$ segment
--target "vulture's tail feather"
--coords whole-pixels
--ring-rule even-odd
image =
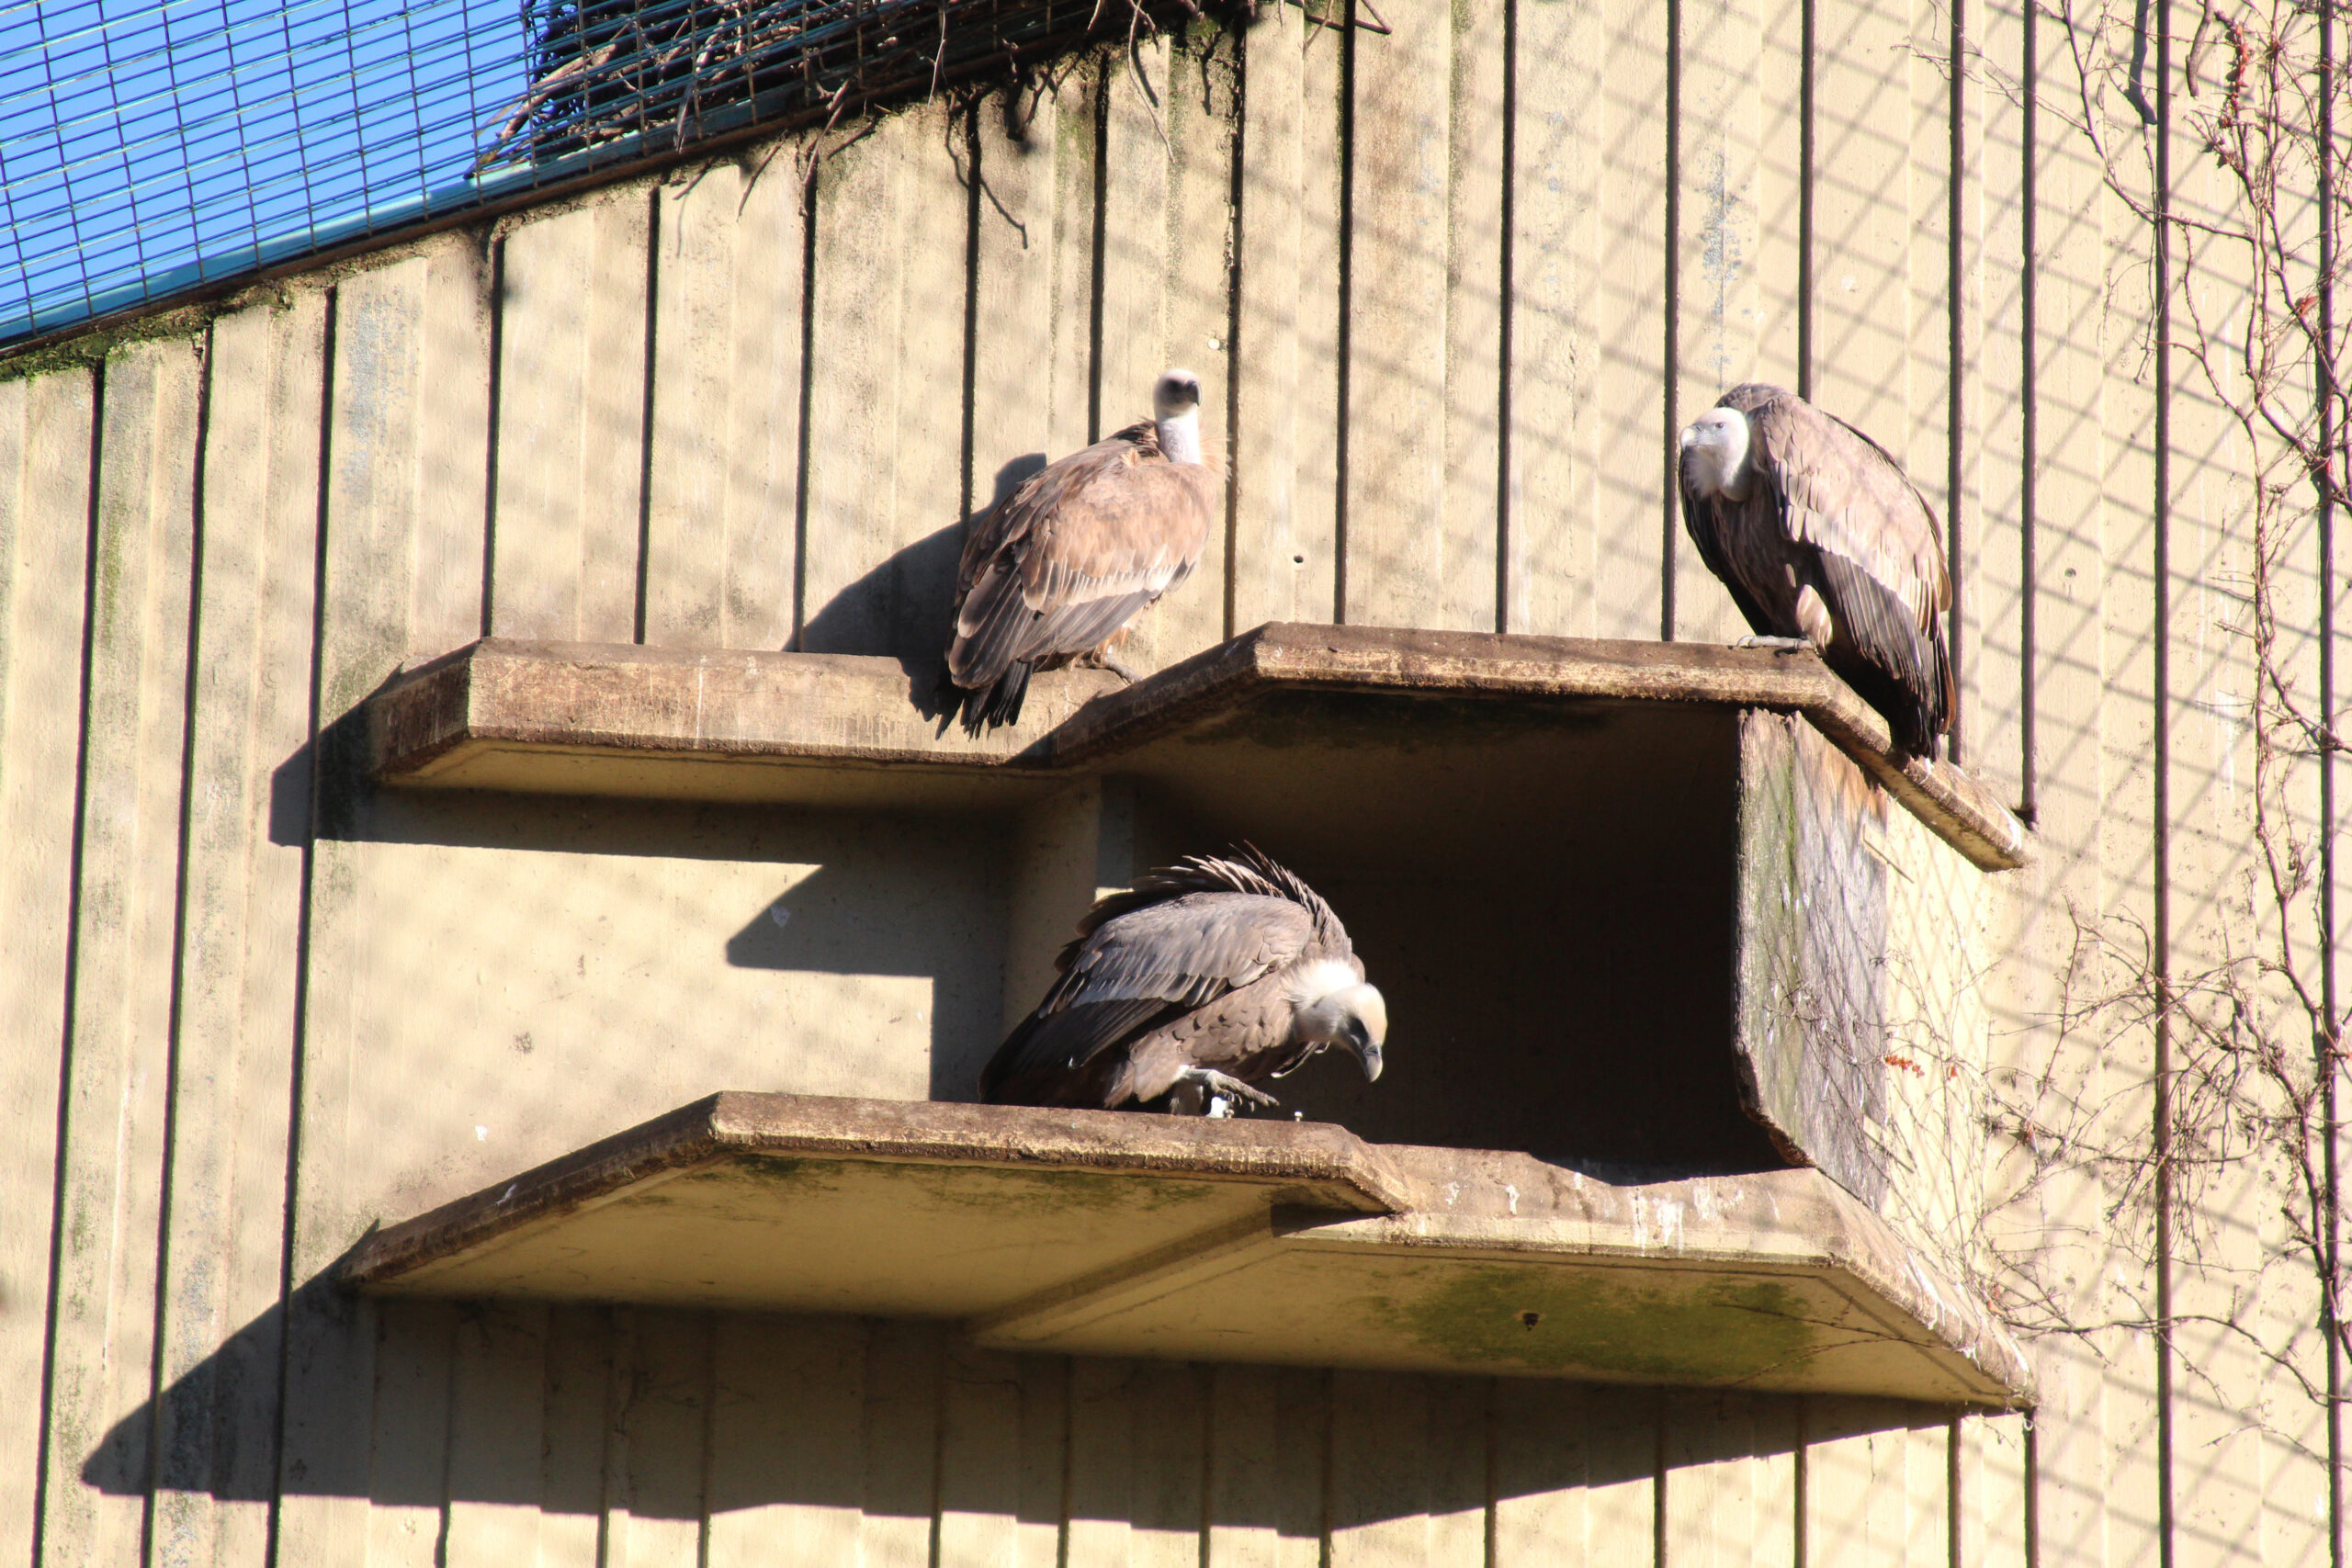
[[[1186,1010],[1183,1005],[1148,997],[1120,998],[1057,1009],[1043,1006],[1015,1027],[983,1069],[978,1081],[983,1103],[1075,1106],[1109,1109],[1104,1095],[1124,1059],[1118,1048]]]
[[[984,728],[1016,723],[1021,715],[1033,666],[1025,660],[1012,660],[993,683],[982,688],[962,692],[963,727],[968,734],[978,735]]]

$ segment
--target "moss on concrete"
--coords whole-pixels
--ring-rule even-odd
[[[1617,1285],[1588,1274],[1488,1266],[1440,1273],[1441,1283],[1414,1301],[1382,1303],[1394,1325],[1419,1345],[1461,1361],[1517,1365],[1547,1371],[1584,1371],[1676,1382],[1724,1382],[1797,1360],[1814,1348],[1815,1335],[1796,1292],[1775,1280],[1711,1280],[1687,1292]]]
[[[1073,1211],[1148,1213],[1211,1200],[1216,1185],[1140,1174],[884,1161],[852,1161],[774,1156],[751,1156],[688,1176],[686,1182],[723,1184],[745,1179],[785,1196],[832,1194],[856,1179],[887,1181],[910,1187],[935,1204],[1044,1216]]]
[[[241,297],[202,301],[181,308],[134,318],[113,327],[88,331],[14,354],[0,355],[0,383],[27,379],[57,371],[97,366],[119,349],[154,339],[198,339],[213,320],[249,300]]]

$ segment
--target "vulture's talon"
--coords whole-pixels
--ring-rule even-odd
[[[1278,1108],[1279,1102],[1275,1097],[1227,1074],[1212,1069],[1202,1069],[1201,1080],[1214,1100],[1221,1098],[1238,1100],[1261,1108]]]
[[[1126,683],[1130,685],[1136,683],[1140,677],[1129,667],[1122,661],[1107,654],[1099,655],[1098,662],[1102,668],[1120,677]]]

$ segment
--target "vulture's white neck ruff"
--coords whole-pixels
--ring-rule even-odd
[[[1199,465],[1203,460],[1199,425],[1199,411],[1197,405],[1182,413],[1155,421],[1160,451],[1169,462]]]
[[[1362,978],[1353,966],[1340,960],[1325,958],[1302,965],[1288,977],[1285,988],[1295,1006],[1308,1006],[1334,993],[1360,984]]]
[[[1748,498],[1752,470],[1749,464],[1750,432],[1747,417],[1735,410],[1715,407],[1681,431],[1679,441],[1684,473],[1692,489],[1704,499],[1743,502]]]

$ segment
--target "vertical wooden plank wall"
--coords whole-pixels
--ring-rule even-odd
[[[57,1189],[58,1106],[68,1013],[69,913],[74,907],[78,790],[61,786],[77,772],[86,594],[95,381],[85,370],[0,388],[0,592],[6,595],[0,653],[0,828],[12,850],[0,863],[0,1028],[6,1032],[0,1066],[9,1104],[24,1109],[26,1122],[0,1150],[0,1551],[29,1559],[35,1540],[45,1420],[50,1243]]]
[[[52,1280],[47,1474],[62,1481],[89,1465],[114,1486],[50,1485],[39,1522],[44,1550],[63,1559],[121,1560],[138,1552],[144,1531],[153,1439],[152,1376],[170,1135],[171,1045],[178,1008],[176,972],[187,680],[196,542],[195,484],[204,367],[196,343],[146,344],[112,358],[99,421],[79,851],[80,876],[71,933],[74,956],[58,1158],[58,1233]]]
[[[155,1555],[187,1561],[253,1561],[266,1544],[276,1474],[270,1441],[280,1401],[284,1256],[284,1210],[298,983],[284,956],[299,945],[302,909],[302,844],[282,830],[274,774],[309,739],[308,672],[312,632],[327,300],[315,289],[217,322],[209,345],[210,395],[201,471],[206,515],[238,520],[202,534],[191,699],[198,722],[190,735],[180,1017],[175,1083],[169,1224],[164,1240],[154,1517]]]
[[[2244,665],[2231,643],[2244,461],[2218,413],[2174,384],[2167,492],[2156,497],[2145,240],[2026,78],[2064,79],[2065,40],[2016,0],[1890,7],[1860,0],[1388,0],[1384,36],[1363,6],[1274,7],[1240,35],[1202,28],[972,108],[933,103],[886,117],[852,144],[781,142],[280,285],[187,338],[120,346],[94,367],[0,382],[0,1083],[22,1117],[0,1158],[0,1556],[28,1562],[1218,1563],[1972,1563],[2153,1562],[2167,1483],[2177,1561],[2321,1561],[2312,1447],[2251,1433],[2196,1389],[2158,1402],[2144,1337],[2045,1348],[2038,1425],[1845,1401],[994,1356],[917,1326],[698,1314],[355,1304],[319,1281],[366,1224],[348,1172],[377,1130],[349,1124],[355,1072],[432,1089],[430,1064],[390,1062],[356,979],[401,907],[334,722],[407,659],[499,634],[933,656],[966,519],[1029,469],[1137,416],[1160,368],[1199,369],[1232,479],[1227,523],[1196,578],[1140,626],[1130,657],[1152,666],[1273,617],[1625,637],[1726,637],[1736,622],[1682,541],[1666,480],[1669,433],[1737,379],[1796,383],[1898,452],[1956,529],[1967,761],[2037,818],[2043,860],[2017,880],[1992,999],[2012,1066],[2046,1056],[2072,916],[2169,913],[2177,963],[2213,957],[2245,862]],[[2177,1266],[2175,1301],[2217,1312],[2277,1248],[2252,1189],[2214,1189],[2211,1249]],[[2087,1179],[2042,1192],[2052,1258],[2130,1307],[2153,1289],[2103,1237],[2110,1191]],[[2060,1051],[2066,1087],[2144,1117],[2154,1043],[2140,1053]],[[2279,1371],[2189,1328],[2181,1353],[2288,1398]],[[2314,541],[2296,542],[2299,594],[2322,603]],[[2263,1297],[2282,1332],[2299,1309],[2286,1287]]]

